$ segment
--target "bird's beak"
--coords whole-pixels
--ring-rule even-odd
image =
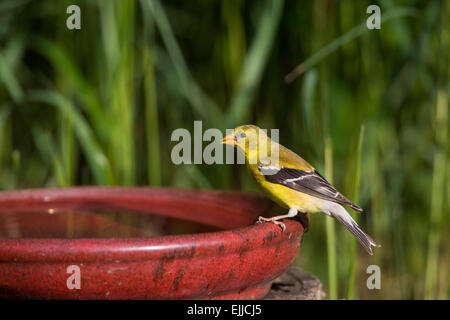
[[[226,144],[235,146],[236,144],[236,139],[234,135],[235,134],[229,134],[222,139],[222,144]]]

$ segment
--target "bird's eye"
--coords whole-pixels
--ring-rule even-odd
[[[243,131],[240,135],[240,138],[245,138],[246,136],[246,135]]]

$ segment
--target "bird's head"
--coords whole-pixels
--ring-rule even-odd
[[[260,146],[265,147],[269,144],[270,149],[270,143],[266,143],[270,141],[270,140],[264,131],[258,127],[254,125],[243,125],[237,127],[229,134],[223,138],[222,143],[225,144],[236,146],[244,152],[247,159],[253,157],[258,158],[260,153],[258,149]]]

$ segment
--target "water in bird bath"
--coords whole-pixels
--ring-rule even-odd
[[[149,213],[120,211],[115,212],[109,211],[58,211],[53,209],[49,209],[41,212],[3,212],[0,221],[0,238],[117,238],[140,237],[153,237],[165,235],[172,235],[198,233],[219,230],[216,228],[179,219],[171,218]]]

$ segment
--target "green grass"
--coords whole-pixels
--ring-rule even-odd
[[[362,228],[382,245],[370,258],[343,226],[320,214],[313,215],[296,264],[321,278],[329,298],[392,298],[397,299],[448,298],[450,293],[450,252],[446,245],[449,240],[450,207],[448,118],[450,30],[450,5],[448,1],[378,1],[382,14],[382,30],[366,30],[365,25],[369,1],[278,1],[274,0],[198,1],[195,5],[171,0],[111,1],[78,1],[82,14],[82,30],[67,31],[65,10],[71,1],[6,1],[0,3],[0,190],[79,185],[145,185],[196,188],[258,190],[244,167],[219,165],[175,166],[170,159],[172,131],[177,128],[192,130],[194,120],[203,120],[203,129],[216,127],[222,130],[238,124],[253,123],[266,128],[279,128],[281,143],[296,151],[327,176],[341,192],[365,209],[362,214],[354,214]],[[366,267],[371,264],[380,265],[382,275],[381,291],[369,291],[366,287]]]
[[[353,202],[357,204],[359,203],[359,190],[360,186],[361,166],[361,159],[363,147],[364,131],[364,126],[362,125],[360,130],[357,149],[356,150],[355,162],[354,185],[353,198]],[[356,251],[357,241],[354,237],[351,242],[350,257],[350,266],[348,282],[347,297],[349,299],[354,299],[355,297],[356,266],[357,260]],[[358,213],[352,212],[350,213],[355,221],[358,222]]]
[[[437,144],[442,147],[434,154],[433,165],[433,172],[431,190],[431,202],[429,227],[430,231],[428,235],[428,247],[425,280],[425,288],[424,299],[438,299],[437,293],[439,270],[438,266],[440,258],[439,255],[444,206],[444,200],[446,172],[447,167],[445,149],[448,143],[448,94],[444,91],[438,91],[435,114],[436,114],[435,128]]]
[[[337,267],[336,246],[335,224],[335,220],[330,217],[326,217],[326,231],[327,245],[328,267],[329,295],[329,299],[334,300],[338,298],[338,271]],[[328,181],[333,185],[333,158],[332,143],[329,137],[325,141],[325,176]]]

